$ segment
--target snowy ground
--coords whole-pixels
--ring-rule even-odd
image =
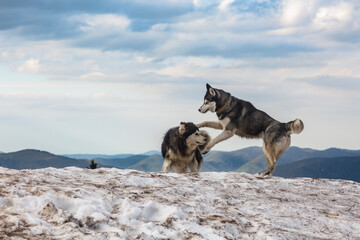
[[[275,177],[267,179],[259,179],[250,174],[229,172],[221,173],[207,173],[179,175],[174,173],[148,173],[130,170],[106,169],[91,170],[78,168],[29,170],[17,171],[0,167],[0,239],[342,239],[360,239],[360,184],[351,181],[315,179],[286,179]]]

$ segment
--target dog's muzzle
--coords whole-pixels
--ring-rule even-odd
[[[203,108],[203,106],[202,106],[197,110],[201,113],[206,113],[209,109],[209,108],[204,111]]]

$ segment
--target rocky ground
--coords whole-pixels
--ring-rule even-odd
[[[75,168],[57,169],[51,168],[36,170],[12,170],[0,167],[0,239],[219,239],[360,239],[360,184],[352,181],[304,178],[286,179],[275,177],[263,179],[251,174],[230,172],[190,174],[181,175],[173,173],[149,173],[129,170],[109,169],[104,168],[94,170]]]

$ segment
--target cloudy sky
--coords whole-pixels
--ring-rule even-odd
[[[154,149],[159,150],[165,131],[183,121],[217,120],[215,114],[200,114],[197,110],[202,103],[206,83],[230,92],[237,97],[249,101],[283,123],[300,117],[305,125],[305,131],[292,137],[292,145],[320,149],[332,147],[360,149],[360,2],[356,0],[161,0],[154,1],[142,0],[76,0],[49,1],[45,0],[0,0],[0,151],[9,152],[29,148],[45,150],[58,154],[71,153],[139,153]],[[233,150],[249,146],[262,146],[261,140],[251,140],[234,137],[213,148],[219,150]],[[210,135],[215,136],[220,132],[212,130]]]

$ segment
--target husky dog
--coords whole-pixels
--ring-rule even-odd
[[[303,121],[296,119],[287,123],[282,123],[274,119],[264,112],[255,108],[251,103],[237,98],[231,95],[231,94],[220,89],[216,89],[207,84],[207,91],[204,98],[204,103],[199,109],[200,113],[205,113],[209,111],[215,112],[219,120],[218,122],[207,121],[197,124],[198,128],[207,127],[224,130],[206,146],[202,153],[204,154],[210,151],[213,146],[220,142],[230,138],[235,134],[241,137],[250,138],[263,138],[263,151],[267,160],[268,168],[262,175],[269,175],[274,172],[277,161],[282,153],[289,148],[291,140],[290,135],[294,133],[299,134],[304,128]]]
[[[164,161],[162,169],[165,172],[169,172],[171,168],[177,173],[186,173],[188,168],[190,168],[191,172],[199,172],[203,160],[201,152],[205,147],[211,140],[209,134],[205,131],[199,131],[198,127],[193,123],[189,122],[187,123],[181,122],[179,127],[172,128],[165,134],[163,142],[161,148],[162,154]]]

